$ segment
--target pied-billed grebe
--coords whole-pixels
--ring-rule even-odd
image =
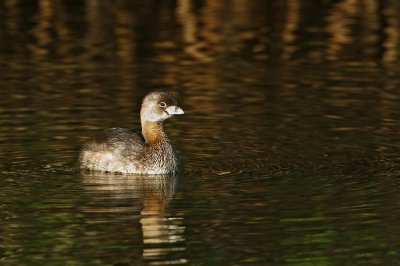
[[[168,93],[164,92],[152,92],[145,97],[143,101],[140,113],[142,131],[134,131],[124,128],[111,128],[104,131],[96,138],[85,144],[82,149],[80,154],[79,161],[81,169],[95,170],[107,172],[132,173],[141,174],[164,174],[173,173],[178,171],[178,159],[163,127],[163,122],[174,115],[183,114],[183,110],[178,106],[174,97]]]

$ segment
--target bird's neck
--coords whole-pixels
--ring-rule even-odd
[[[165,132],[164,130],[163,123],[161,122],[143,121],[141,127],[142,125],[142,133],[145,140],[147,144],[151,145],[157,143],[161,141],[167,141],[167,137]]]

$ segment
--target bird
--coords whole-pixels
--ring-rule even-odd
[[[147,95],[143,99],[140,112],[141,130],[134,130],[126,128],[110,128],[105,130],[100,134],[83,145],[79,155],[79,167],[83,170],[128,174],[169,174],[179,172],[181,167],[180,162],[164,128],[163,122],[172,116],[184,114],[184,111],[178,105],[174,96],[167,92],[152,92]]]

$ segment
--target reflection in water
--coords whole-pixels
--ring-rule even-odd
[[[331,38],[327,50],[328,50],[329,58],[334,59],[340,58],[339,54],[344,47],[353,41],[349,26],[354,22],[354,16],[357,10],[354,1],[343,1],[338,3],[330,10],[332,10],[326,19],[327,23],[327,27],[326,31],[331,34]]]
[[[159,265],[168,264],[185,264],[187,260],[178,255],[185,251],[184,242],[184,231],[183,218],[171,216],[166,209],[169,202],[174,196],[177,183],[178,176],[168,175],[141,176],[127,175],[120,175],[104,173],[83,173],[85,187],[86,191],[93,197],[99,196],[112,201],[129,201],[136,206],[139,204],[142,206],[139,220],[141,227],[143,243],[143,260],[147,261],[150,265],[155,264]],[[105,210],[101,207],[87,210],[90,212],[117,212],[121,211],[120,206],[114,204],[109,210]]]
[[[288,2],[287,13],[287,22],[285,26],[283,27],[282,32],[282,36],[283,42],[286,44],[283,46],[282,53],[282,58],[285,59],[290,59],[296,48],[293,44],[295,43],[297,37],[295,33],[296,30],[299,25],[300,13],[299,15],[300,4],[298,0],[289,0]]]
[[[126,63],[134,63],[144,60],[153,60],[169,63],[185,59],[202,62],[229,57],[263,60],[267,60],[271,58],[321,60],[379,60],[391,63],[399,57],[399,3],[395,1],[380,2],[375,0],[360,2],[355,0],[333,1],[326,1],[316,4],[311,1],[288,0],[282,1],[255,1],[247,0],[231,2],[207,0],[202,1],[180,0],[173,4],[165,2],[120,0],[116,2],[92,1],[71,3],[64,1],[41,0],[35,5],[23,5],[18,1],[8,0],[0,8],[0,12],[5,16],[0,22],[1,49],[0,56],[9,64],[23,61],[27,59],[37,62],[53,61],[58,58],[62,62],[95,62],[102,61]],[[18,45],[22,40],[27,45]]]
[[[200,50],[205,47],[205,43],[203,41],[199,41],[197,37],[198,32],[196,16],[193,13],[193,8],[191,0],[179,0],[177,7],[177,16],[180,21],[182,25],[182,38],[186,46],[184,49],[185,52],[192,57],[201,61],[209,61],[210,59],[205,53]]]
[[[189,0],[167,1],[85,1],[45,0],[33,1],[7,0],[0,4],[0,229],[0,263],[14,265],[39,264],[72,265],[192,264],[197,265],[262,265],[308,264],[338,265],[375,263],[380,265],[399,264],[399,227],[399,140],[400,124],[399,93],[400,1],[318,1],[298,0],[264,1],[243,0],[239,1]],[[140,125],[138,115],[141,97],[150,90],[165,88],[178,95],[189,115],[166,125],[188,173],[176,194],[176,177],[132,177],[97,174],[79,175],[72,171],[81,144],[101,129],[117,126],[135,128]]]

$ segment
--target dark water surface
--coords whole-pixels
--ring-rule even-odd
[[[312,4],[307,1],[176,1],[86,1],[9,1],[0,3],[0,264],[9,265],[359,265],[400,265],[400,159],[400,126],[399,3],[395,1],[325,1],[321,4]],[[166,125],[175,147],[185,166],[185,173],[173,177],[82,174],[75,168],[80,146],[98,131],[115,126],[137,128],[141,97],[149,91],[162,88],[177,94],[185,115],[170,119]]]

